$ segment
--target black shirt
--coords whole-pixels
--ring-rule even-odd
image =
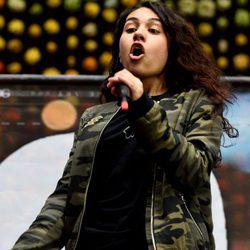
[[[104,131],[100,142],[97,149],[95,166],[87,199],[87,206],[81,233],[81,244],[83,249],[131,250],[135,249],[139,250],[143,250],[147,249],[147,245],[145,233],[145,218],[146,190],[148,178],[148,173],[152,162],[137,141],[133,129],[128,121],[126,113],[120,111],[111,121]]]
[[[133,123],[137,118],[145,114],[153,106],[153,100],[158,101],[167,96],[171,93],[165,93],[162,95],[150,98],[145,94],[137,101],[130,103],[130,112],[119,111],[107,126],[104,131],[97,149],[95,164],[89,191],[87,198],[87,204],[80,235],[79,244],[77,249],[90,250],[148,250],[145,229],[146,190],[150,182],[150,173],[152,169],[152,162],[149,155],[144,150],[137,140],[129,120]]]

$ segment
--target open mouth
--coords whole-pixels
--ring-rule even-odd
[[[133,55],[136,56],[141,56],[139,55],[143,54],[143,50],[140,48],[134,48],[132,52]]]
[[[144,54],[144,52],[143,47],[139,44],[135,44],[137,45],[133,45],[131,49],[131,52],[130,52],[133,56],[137,57],[143,54]]]

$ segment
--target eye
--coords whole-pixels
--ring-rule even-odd
[[[134,28],[131,27],[129,28],[127,28],[126,31],[128,33],[132,33],[136,31],[136,28],[132,27]]]
[[[150,28],[149,31],[150,33],[155,34],[159,34],[161,32],[159,30],[154,28]]]

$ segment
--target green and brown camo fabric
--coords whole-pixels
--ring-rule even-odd
[[[137,138],[145,145],[145,149],[152,154],[155,164],[153,171],[152,186],[149,187],[146,211],[146,231],[149,244],[149,250],[176,250],[215,249],[212,232],[213,226],[211,212],[210,174],[213,166],[218,161],[220,153],[220,143],[223,130],[221,117],[214,114],[214,106],[203,90],[191,90],[186,92],[179,93],[155,103],[146,115],[135,121],[134,127]],[[91,186],[91,176],[93,171],[96,148],[102,132],[109,122],[119,109],[116,103],[111,102],[89,108],[83,114],[76,132],[71,152],[62,177],[59,181],[55,190],[47,200],[40,213],[27,231],[23,233],[15,244],[12,250],[44,249],[45,250],[60,249],[65,245],[66,250],[77,249],[77,243],[88,197],[88,191]]]

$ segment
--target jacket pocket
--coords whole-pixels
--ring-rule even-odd
[[[185,198],[180,192],[179,194],[182,203],[181,206],[183,210],[183,213],[189,226],[191,235],[194,241],[197,250],[198,249],[204,250],[208,250],[210,249],[209,244],[209,238],[207,230],[204,222],[198,210],[195,211],[191,209],[191,207],[185,199]]]

